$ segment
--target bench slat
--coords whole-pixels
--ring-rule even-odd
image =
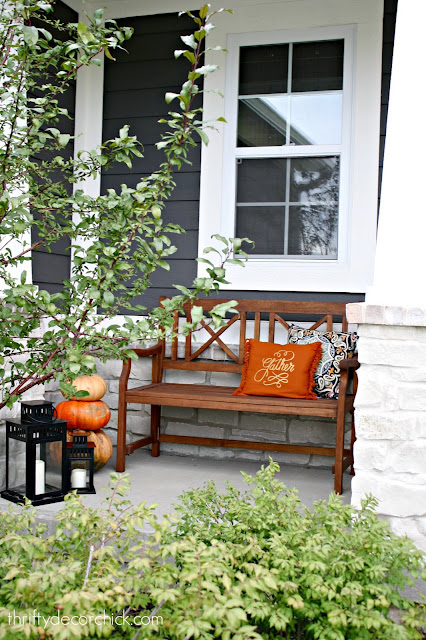
[[[315,401],[303,399],[282,398],[258,396],[232,396],[234,388],[229,387],[188,384],[161,383],[157,384],[147,385],[127,390],[125,396],[126,402],[157,405],[230,410],[289,415],[303,415],[325,417],[337,417],[337,401],[319,399]]]

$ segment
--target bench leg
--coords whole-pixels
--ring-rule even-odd
[[[124,400],[124,398],[119,397],[118,417],[117,436],[117,444],[116,467],[116,472],[124,472],[125,470],[126,440],[126,433],[127,411],[127,404]]]
[[[354,465],[353,450],[354,444],[356,440],[355,429],[354,417],[354,413],[352,410],[352,416],[351,437],[351,441],[350,450],[351,454],[352,462],[350,469],[350,473],[353,477],[355,474]]]
[[[334,491],[338,494],[342,494],[343,465],[344,447],[345,421],[345,414],[343,410],[338,411],[336,429],[336,438],[335,461]]]
[[[160,449],[159,434],[160,428],[161,410],[161,406],[153,405],[151,407],[151,437],[153,438],[151,454],[152,457],[158,457],[160,454]]]

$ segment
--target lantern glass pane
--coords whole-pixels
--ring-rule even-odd
[[[80,489],[84,489],[89,486],[90,474],[90,460],[71,460],[71,490]]]
[[[45,486],[44,492],[47,493],[59,491],[62,489],[62,441],[55,441],[57,442],[43,443],[37,446],[37,458],[44,462]],[[36,480],[37,478],[37,468],[36,470]],[[38,493],[36,488],[36,494]]]
[[[13,491],[22,495],[26,495],[26,442],[9,438],[8,475],[8,488]]]

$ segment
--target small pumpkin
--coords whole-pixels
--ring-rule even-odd
[[[113,448],[111,440],[107,434],[104,431],[100,430],[95,432],[85,431],[83,435],[87,435],[88,442],[95,442],[94,457],[94,471],[101,469],[112,456]],[[61,448],[62,446],[60,442],[52,442],[49,447],[50,457],[55,467],[58,468],[61,463]],[[73,436],[82,432],[67,430],[67,441],[72,443]]]
[[[79,429],[93,431],[101,429],[109,422],[111,414],[109,407],[102,401],[94,401],[82,402],[75,400],[67,400],[58,404],[56,408],[56,413],[58,418],[67,421],[67,429]]]
[[[73,398],[73,400],[77,400],[81,402],[94,401],[99,400],[107,393],[107,385],[105,380],[97,374],[92,374],[90,375],[83,375],[76,378],[72,383],[75,388],[79,391],[87,391],[89,395],[82,398]]]

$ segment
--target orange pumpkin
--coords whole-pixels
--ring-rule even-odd
[[[77,377],[72,383],[75,388],[79,391],[83,390],[88,392],[90,395],[83,398],[72,398],[81,402],[94,401],[99,400],[107,393],[107,385],[105,380],[97,374],[92,374],[90,375],[85,375]]]
[[[104,431],[100,430],[95,432],[89,431],[85,431],[83,435],[87,435],[88,442],[95,442],[94,457],[94,471],[101,469],[112,456],[113,450],[112,443],[108,435]],[[51,442],[49,448],[50,457],[54,465],[58,468],[61,462],[61,448],[62,446],[60,442]],[[67,441],[72,443],[73,435],[83,432],[67,430]]]
[[[75,400],[62,401],[57,405],[56,410],[57,417],[67,421],[67,429],[78,429],[94,431],[98,430],[105,426],[109,421],[111,415],[109,407],[102,401],[97,401],[83,402]]]

